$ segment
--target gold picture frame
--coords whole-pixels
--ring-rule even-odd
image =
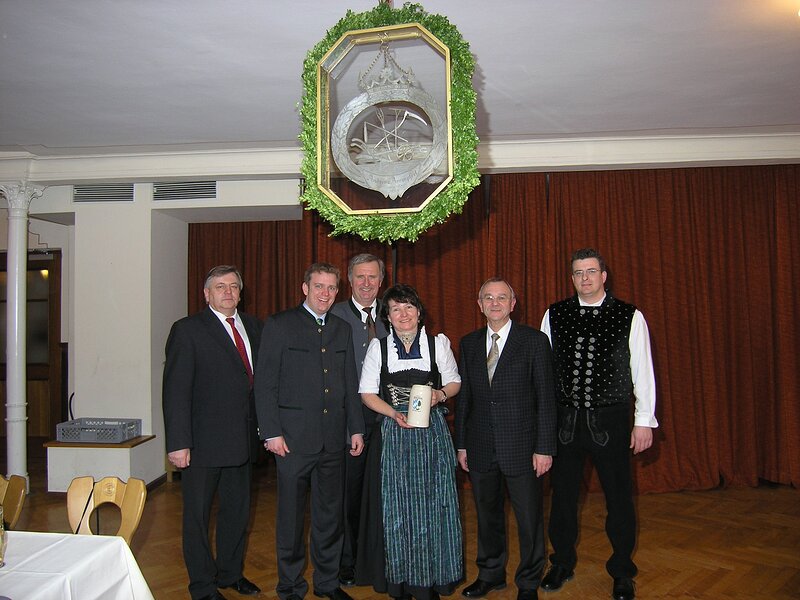
[[[454,172],[451,103],[451,68],[449,47],[418,22],[345,32],[327,51],[317,65],[317,187],[345,213],[353,215],[413,213],[421,211],[452,181]]]

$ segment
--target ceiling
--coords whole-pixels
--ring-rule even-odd
[[[298,148],[300,81],[303,57],[349,9],[358,12],[374,9],[378,0],[69,0],[0,0],[0,156],[46,157],[127,152],[166,152],[184,149]],[[700,135],[800,135],[800,0],[496,0],[420,0],[426,12],[446,15],[469,43],[476,61],[477,127],[481,142]]]

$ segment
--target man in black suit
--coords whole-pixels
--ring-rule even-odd
[[[362,452],[364,427],[350,325],[329,312],[338,291],[339,270],[327,263],[315,263],[307,269],[302,287],[306,300],[298,307],[273,315],[265,323],[256,375],[256,403],[260,433],[266,448],[276,456],[278,487],[276,523],[278,582],[276,590],[281,600],[302,600],[309,587],[303,575],[306,558],[304,521],[307,496],[311,493],[311,560],[314,567],[314,595],[335,600],[352,600],[339,586],[338,575],[343,538],[344,453],[346,432],[350,432],[351,454],[358,455]]]
[[[173,325],[166,346],[166,358],[163,382],[163,406],[168,460],[182,470],[181,481],[183,500],[183,552],[190,580],[189,591],[193,599],[224,600],[217,588],[231,588],[244,595],[257,595],[261,590],[243,576],[244,555],[250,507],[251,465],[259,450],[253,396],[253,371],[260,340],[261,322],[254,317],[237,311],[242,285],[241,275],[234,266],[218,266],[209,271],[204,284],[204,292],[208,307],[200,313],[181,319]],[[218,497],[215,560],[210,549],[208,530],[209,515],[215,493]]]
[[[352,339],[358,376],[360,380],[362,366],[369,342],[376,337],[380,339],[387,336],[388,332],[382,320],[378,318],[380,304],[376,299],[385,274],[384,262],[376,256],[364,253],[352,257],[348,265],[348,278],[352,292],[352,299],[334,304],[330,312],[348,322],[352,329]],[[364,443],[365,447],[361,454],[354,456],[350,453],[348,447],[345,453],[345,493],[344,508],[345,528],[343,548],[339,574],[340,583],[345,586],[355,585],[355,569],[363,484],[367,449],[372,430],[378,418],[377,414],[362,403],[365,426]]]
[[[469,334],[462,339],[460,349],[460,372],[462,383],[456,408],[455,429],[459,464],[470,476],[478,521],[477,580],[463,590],[464,597],[479,598],[506,585],[507,544],[505,537],[504,483],[507,488],[518,526],[520,561],[515,576],[519,600],[535,600],[545,562],[541,477],[549,470],[556,447],[556,406],[552,357],[548,338],[540,331],[509,320],[516,301],[513,289],[504,279],[492,278],[483,283],[478,296],[478,304],[487,321],[487,326]]]

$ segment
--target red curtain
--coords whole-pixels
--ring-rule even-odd
[[[245,279],[245,309],[262,317],[300,302],[303,271],[313,261],[324,260],[342,267],[343,277],[339,300],[349,297],[346,275],[347,259],[358,252],[372,252],[387,261],[387,284],[396,281],[416,286],[427,308],[430,332],[446,332],[456,350],[462,335],[484,324],[476,303],[478,287],[490,275],[507,277],[518,296],[514,319],[537,327],[548,304],[572,294],[568,258],[575,248],[594,246],[607,258],[611,291],[640,308],[650,327],[658,389],[658,427],[654,448],[633,461],[639,492],[710,488],[721,484],[754,485],[761,479],[797,486],[800,481],[800,408],[797,403],[800,363],[798,348],[800,296],[794,283],[793,260],[800,252],[800,165],[590,172],[509,174],[485,176],[460,215],[424,233],[416,243],[366,243],[353,236],[330,237],[330,227],[314,212],[305,211],[301,222],[190,225],[189,294],[191,311],[202,307],[202,278],[211,265],[237,263]]]

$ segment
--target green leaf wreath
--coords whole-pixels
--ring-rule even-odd
[[[334,227],[332,235],[351,233],[359,235],[365,240],[377,239],[384,242],[402,239],[415,241],[421,233],[436,224],[444,222],[451,213],[461,213],[470,193],[480,183],[477,167],[477,149],[478,139],[475,127],[476,96],[471,81],[474,68],[474,61],[468,44],[445,16],[427,14],[419,4],[407,3],[395,10],[382,1],[377,7],[370,11],[359,13],[348,12],[306,56],[302,78],[304,90],[300,108],[302,127],[300,138],[304,155],[301,165],[301,171],[308,184],[301,198],[307,210],[314,209]],[[416,22],[424,26],[449,48],[451,57],[451,109],[454,167],[452,181],[419,212],[390,215],[355,215],[347,213],[317,188],[317,109],[317,67],[320,61],[341,36],[349,31]]]

